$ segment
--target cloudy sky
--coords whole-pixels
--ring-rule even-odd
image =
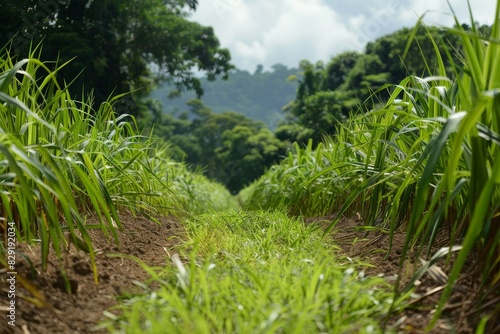
[[[199,7],[190,19],[205,25],[212,26],[222,45],[230,50],[234,64],[239,68],[253,72],[259,63],[267,67],[280,62],[290,67],[296,67],[301,59],[328,61],[334,55],[346,50],[355,50],[362,51],[366,42],[404,27],[413,27],[419,16],[425,14],[424,20],[427,24],[452,25],[451,13],[446,0],[301,0],[199,0]],[[470,0],[475,20],[481,23],[492,23],[496,0]],[[467,0],[450,0],[454,10],[462,22],[468,22]]]

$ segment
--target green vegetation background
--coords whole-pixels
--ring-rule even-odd
[[[274,79],[279,71],[249,75],[233,69],[228,50],[221,49],[211,28],[188,21],[188,9],[195,9],[198,1],[76,1],[44,3],[28,0],[4,2],[0,18],[2,23],[0,91],[0,182],[1,217],[15,222],[20,240],[40,240],[44,262],[51,246],[61,258],[69,242],[89,253],[93,264],[94,256],[84,216],[91,211],[99,216],[98,228],[112,238],[120,226],[116,212],[121,208],[152,217],[156,214],[190,215],[210,210],[227,210],[235,207],[233,194],[246,187],[239,198],[246,209],[285,210],[287,214],[308,216],[337,213],[329,229],[345,214],[361,212],[367,224],[389,231],[389,252],[394,232],[402,226],[407,233],[401,262],[412,250],[429,260],[414,276],[416,281],[435,260],[445,256],[451,272],[434,316],[437,321],[469,259],[473,256],[481,281],[476,298],[479,306],[491,296],[498,297],[500,277],[500,154],[499,88],[500,76],[500,1],[492,27],[456,23],[454,28],[427,27],[419,22],[414,29],[402,29],[367,44],[364,52],[345,52],[324,63],[304,60],[287,80],[296,80],[296,94],[283,108],[283,118],[272,130],[264,123],[234,111],[215,112],[199,99],[190,100],[176,115],[165,113],[160,103],[149,96],[156,84],[166,79],[180,89],[194,90],[200,99],[203,94],[202,81],[195,77],[193,67],[206,73],[208,82],[235,73],[247,78],[237,84],[257,91],[262,85],[251,80]],[[431,255],[437,236],[442,231],[447,234],[450,247]],[[221,97],[215,108],[224,109],[226,101]],[[178,296],[182,299],[197,290],[185,290]],[[491,327],[495,324],[498,308],[493,311]],[[490,319],[487,315],[482,318],[483,325]],[[191,302],[201,302],[198,294]],[[160,71],[152,71],[152,62]],[[7,253],[2,241],[1,253]],[[408,293],[406,287],[396,293]]]

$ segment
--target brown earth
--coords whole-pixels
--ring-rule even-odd
[[[387,326],[402,333],[474,333],[476,327],[483,316],[493,311],[500,303],[500,290],[493,293],[478,306],[476,297],[481,281],[475,265],[474,253],[468,260],[465,267],[470,269],[460,276],[449,301],[446,305],[442,316],[431,330],[426,331],[435,311],[443,290],[447,283],[451,265],[447,266],[445,260],[440,260],[434,265],[414,284],[416,288],[410,302],[410,306],[406,310],[387,320]],[[351,218],[340,220],[332,230],[331,235],[347,257],[359,259],[372,267],[365,270],[365,275],[384,277],[387,282],[396,285],[399,277],[399,291],[411,282],[412,273],[422,267],[421,259],[412,260],[415,251],[410,253],[401,270],[400,263],[405,242],[406,234],[403,230],[396,231],[393,240],[392,250],[388,254],[389,236],[389,231],[380,229],[367,231],[364,227],[364,223],[359,214]],[[435,246],[431,249],[430,256],[443,247],[447,247],[449,238],[445,231],[436,237]],[[324,229],[331,223],[334,215],[325,217],[305,219],[307,224],[315,224]],[[483,333],[500,333],[500,319],[494,319]]]
[[[146,282],[149,276],[136,261],[107,255],[112,254],[125,254],[137,257],[150,266],[163,266],[170,262],[169,257],[185,236],[185,231],[177,220],[169,218],[159,218],[161,226],[144,218],[124,214],[120,215],[123,228],[119,233],[120,246],[116,245],[96,230],[90,231],[97,254],[97,264],[99,276],[99,285],[95,285],[87,254],[71,248],[64,260],[64,265],[74,294],[67,294],[56,256],[50,255],[49,266],[46,272],[42,272],[38,247],[29,247],[21,243],[17,250],[30,256],[34,269],[18,255],[17,271],[32,282],[43,294],[49,307],[41,309],[22,299],[20,295],[31,296],[17,284],[16,328],[8,327],[6,321],[0,321],[0,333],[39,333],[43,334],[68,333],[96,333],[92,328],[106,317],[102,313],[116,304],[118,295],[128,292],[140,291],[133,281]],[[332,235],[346,256],[359,259],[373,266],[365,270],[365,274],[383,277],[392,284],[396,284],[398,275],[402,287],[409,282],[414,269],[420,267],[420,262],[408,262],[402,271],[399,266],[405,235],[403,231],[396,232],[391,253],[387,254],[388,232],[379,229],[368,232],[362,229],[363,223],[358,215],[350,219],[343,219],[336,225]],[[493,295],[482,303],[481,309],[473,301],[480,282],[473,273],[461,277],[442,318],[429,333],[472,333],[481,315],[500,304],[499,294]],[[388,325],[402,333],[423,333],[431,318],[449,272],[443,261],[439,261],[430,271],[434,275],[426,274],[419,280],[409,309],[388,320]],[[305,223],[325,228],[333,217],[307,218]],[[3,291],[0,298],[0,309],[4,317],[8,294]],[[431,253],[446,244],[447,237],[443,234],[438,239],[436,247]],[[487,333],[500,333],[500,327],[490,329]],[[473,268],[474,260],[466,264]],[[97,223],[94,218],[89,223]],[[98,333],[106,332],[100,329]]]
[[[137,257],[150,266],[165,266],[170,254],[185,235],[184,229],[176,219],[168,218],[157,218],[161,225],[141,217],[135,217],[130,214],[119,214],[123,228],[119,233],[119,247],[97,230],[89,230],[96,253],[96,262],[98,271],[99,285],[95,284],[88,255],[71,247],[63,261],[73,293],[70,295],[66,292],[65,283],[60,272],[57,257],[50,253],[47,271],[41,271],[40,250],[38,246],[29,247],[24,244],[17,245],[17,251],[29,256],[33,264],[33,269],[18,253],[16,269],[19,274],[29,279],[43,294],[48,304],[47,308],[39,308],[21,298],[22,295],[30,296],[29,292],[21,287],[18,281],[16,288],[16,328],[8,326],[5,316],[5,307],[8,302],[6,292],[2,290],[0,304],[3,321],[0,321],[0,333],[66,334],[90,333],[93,327],[104,319],[103,311],[116,304],[116,296],[128,292],[140,291],[133,281],[144,282],[150,277],[136,261],[118,257],[108,257],[109,254],[125,254]],[[87,221],[92,224],[98,223],[94,217]],[[105,333],[108,331],[101,330],[93,333]]]

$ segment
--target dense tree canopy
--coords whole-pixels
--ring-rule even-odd
[[[353,51],[347,51],[336,56],[332,58],[326,68],[326,76],[323,81],[323,90],[334,90],[339,88],[346,80],[347,76],[354,67],[356,63],[361,56],[361,54],[357,52]]]
[[[276,138],[272,131],[261,122],[257,122],[240,113],[229,111],[221,113],[214,113],[198,99],[188,101],[189,113],[183,113],[177,118],[170,114],[155,113],[156,117],[151,119],[150,125],[156,135],[163,138],[171,143],[171,152],[177,160],[183,160],[195,168],[202,168],[206,175],[226,185],[231,192],[235,193],[263,174],[266,169],[281,159],[286,151],[287,144]],[[160,111],[162,106],[151,105]]]
[[[65,78],[78,77],[71,87],[73,94],[79,95],[83,89],[93,90],[95,98],[98,103],[107,99],[110,94],[124,93],[134,91],[127,112],[135,113],[139,98],[147,94],[158,79],[169,79],[180,88],[192,89],[200,96],[203,92],[199,79],[194,76],[193,69],[204,70],[209,81],[220,75],[225,77],[231,68],[229,50],[219,48],[219,42],[212,29],[188,20],[189,10],[196,10],[197,0],[95,0],[3,0],[0,15],[0,41],[2,45],[12,38],[11,52],[25,57],[30,46],[43,42],[42,58],[48,60],[58,59],[59,63],[74,59],[61,70],[60,77]],[[153,76],[153,66],[159,75]]]

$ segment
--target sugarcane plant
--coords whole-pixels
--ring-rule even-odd
[[[139,132],[134,118],[129,115],[116,113],[115,105],[124,95],[115,96],[98,106],[94,105],[90,93],[84,102],[73,99],[67,85],[61,85],[57,78],[59,70],[66,65],[55,62],[42,62],[39,58],[39,47],[32,50],[26,59],[20,59],[10,56],[8,46],[0,49],[0,232],[5,237],[8,224],[16,226],[17,241],[40,244],[43,270],[47,267],[48,254],[52,249],[61,259],[71,243],[89,254],[96,283],[98,278],[95,263],[95,257],[88,229],[99,229],[107,236],[117,241],[117,229],[121,228],[118,211],[145,215],[153,219],[160,214],[184,215],[205,210],[215,210],[225,208],[232,205],[231,195],[223,186],[212,182],[198,173],[191,173],[184,164],[172,161],[168,153],[168,145]],[[0,264],[6,267],[4,237],[0,242]],[[98,218],[99,224],[91,226],[85,222],[91,214]],[[189,190],[183,185],[190,180],[200,185]]]
[[[448,251],[440,254],[454,260],[447,287],[443,293],[434,318],[434,323],[440,315],[460,274],[464,274],[466,258],[476,257],[476,268],[480,268],[482,284],[478,296],[478,313],[482,309],[481,302],[488,296],[499,291],[500,279],[500,161],[499,151],[500,137],[500,3],[498,0],[491,30],[486,32],[477,27],[470,9],[471,26],[461,25],[455,15],[455,27],[447,29],[461,38],[460,49],[451,49],[445,40],[440,40],[427,33],[435,50],[437,68],[427,67],[427,76],[409,76],[398,84],[385,85],[374,93],[389,91],[388,98],[384,105],[358,111],[345,122],[338,125],[336,135],[326,138],[316,149],[296,147],[297,153],[293,154],[244,191],[247,208],[271,208],[277,205],[287,208],[291,213],[312,216],[336,213],[327,231],[331,230],[342,216],[359,213],[368,225],[377,225],[391,232],[387,252],[391,250],[394,233],[401,228],[407,233],[401,264],[407,259],[407,255],[431,257],[439,234],[446,233],[449,244]],[[421,18],[409,38],[407,53],[418,29],[426,29]],[[272,186],[276,181],[282,184],[281,192]],[[500,310],[497,306],[493,313],[498,314]]]

